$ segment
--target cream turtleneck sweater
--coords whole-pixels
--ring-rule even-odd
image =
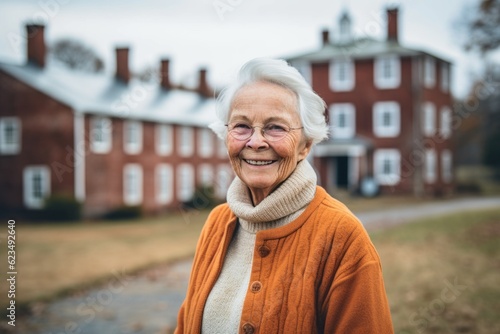
[[[249,285],[256,235],[260,231],[284,226],[292,221],[302,213],[315,195],[317,178],[314,170],[307,160],[300,161],[293,173],[275,190],[256,206],[253,206],[248,188],[240,179],[236,177],[229,188],[227,196],[228,205],[238,218],[238,224],[226,254],[221,272],[215,284],[208,297],[203,314],[202,329],[203,334],[237,333],[244,301]]]

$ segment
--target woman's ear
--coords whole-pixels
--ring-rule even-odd
[[[299,151],[298,158],[299,161],[305,159],[309,153],[312,147],[312,140],[305,140],[303,144],[305,146]]]

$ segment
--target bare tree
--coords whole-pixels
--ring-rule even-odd
[[[54,44],[50,49],[50,54],[56,59],[68,67],[73,70],[79,70],[89,72],[101,72],[104,68],[104,63],[94,50],[86,46],[82,43],[71,39],[63,39],[54,43]]]
[[[467,37],[464,46],[467,51],[477,50],[483,55],[500,47],[500,0],[478,0],[478,5],[467,11],[465,21]]]

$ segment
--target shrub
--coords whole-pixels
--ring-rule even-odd
[[[142,211],[140,206],[122,206],[110,211],[103,216],[103,219],[112,220],[121,220],[134,219],[138,218],[142,216]]]
[[[44,208],[39,211],[40,218],[44,220],[60,222],[61,221],[77,221],[81,219],[81,203],[72,197],[61,195],[53,195],[46,199]]]

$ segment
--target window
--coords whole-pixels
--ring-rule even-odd
[[[330,122],[332,137],[335,138],[350,138],[354,137],[355,133],[355,110],[354,105],[345,103],[340,104],[334,104],[330,106]]]
[[[373,131],[376,136],[381,137],[397,137],[400,133],[400,105],[396,102],[378,102],[374,104],[373,111]]]
[[[23,195],[24,199],[24,203],[27,208],[38,209],[43,207],[45,199],[50,195],[50,169],[46,166],[29,166],[24,169],[23,176],[23,185],[24,191]]]
[[[423,104],[422,116],[422,126],[423,134],[426,136],[432,136],[435,134],[436,130],[436,112],[434,104],[433,104],[429,102]]]
[[[436,151],[433,149],[429,149],[425,150],[425,163],[424,178],[427,183],[434,183],[436,180],[437,176],[436,169],[437,171]]]
[[[21,148],[21,122],[18,118],[14,117],[5,117],[0,119],[0,154],[16,154],[20,152]]]
[[[178,129],[178,146],[179,154],[180,156],[187,157],[192,156],[194,148],[193,141],[193,130],[191,127],[183,126],[179,128]]]
[[[112,123],[109,118],[101,117],[92,117],[90,124],[91,131],[90,135],[91,141],[91,148],[94,153],[107,153],[111,150],[112,142]]]
[[[142,203],[143,195],[143,178],[142,167],[138,164],[127,164],[124,166],[123,177],[123,193],[124,203],[127,205],[137,205]]]
[[[177,166],[177,197],[179,201],[184,202],[191,200],[194,194],[194,175],[193,168],[190,164],[184,163]]]
[[[162,204],[167,204],[171,202],[173,198],[173,172],[172,167],[168,164],[159,164],[156,169],[156,199],[157,203]]]
[[[390,55],[385,55],[387,56],[382,56],[375,59],[374,68],[374,74],[375,86],[380,89],[390,89],[399,87],[401,80],[401,69],[400,58],[396,56]]]
[[[198,175],[199,183],[203,186],[212,186],[214,183],[214,173],[212,165],[208,164],[201,164],[198,168]]]
[[[375,151],[374,156],[374,174],[375,178],[380,185],[395,185],[400,182],[401,172],[401,157],[400,152],[396,149],[380,149]]]
[[[441,136],[445,139],[446,139],[450,138],[452,130],[452,118],[451,111],[449,107],[443,107],[440,114],[440,130]]]
[[[215,187],[215,193],[217,197],[221,199],[225,199],[227,194],[227,191],[230,185],[233,178],[233,173],[232,169],[230,165],[224,164],[223,165],[219,165],[217,169],[217,179]]]
[[[199,155],[202,157],[210,157],[213,153],[214,148],[213,145],[213,139],[214,141],[213,135],[211,130],[206,128],[203,128],[198,130],[198,141]]]
[[[142,145],[143,139],[142,141],[143,134],[142,127],[142,123],[137,121],[126,121],[122,124],[124,124],[124,151],[129,154],[139,154],[142,150]]]
[[[440,79],[441,85],[441,90],[446,93],[449,92],[450,84],[450,79],[449,64],[442,62],[441,65],[441,81]]]
[[[355,85],[355,71],[354,62],[350,59],[338,59],[340,60],[335,60],[330,63],[329,77],[329,81],[330,87],[333,91],[349,91],[353,89]]]
[[[173,128],[171,125],[161,124],[157,124],[156,127],[155,139],[156,141],[156,152],[160,155],[165,156],[171,154],[173,150]]]
[[[450,150],[443,150],[441,154],[441,166],[442,178],[443,182],[448,183],[452,181],[453,175],[453,167],[452,154]]]
[[[429,56],[428,56],[424,58],[424,85],[426,88],[430,88],[434,87],[436,79],[435,70],[436,66],[435,61],[435,59]]]
[[[222,140],[217,140],[218,144],[217,145],[217,153],[220,158],[227,158],[227,149],[224,141]]]

